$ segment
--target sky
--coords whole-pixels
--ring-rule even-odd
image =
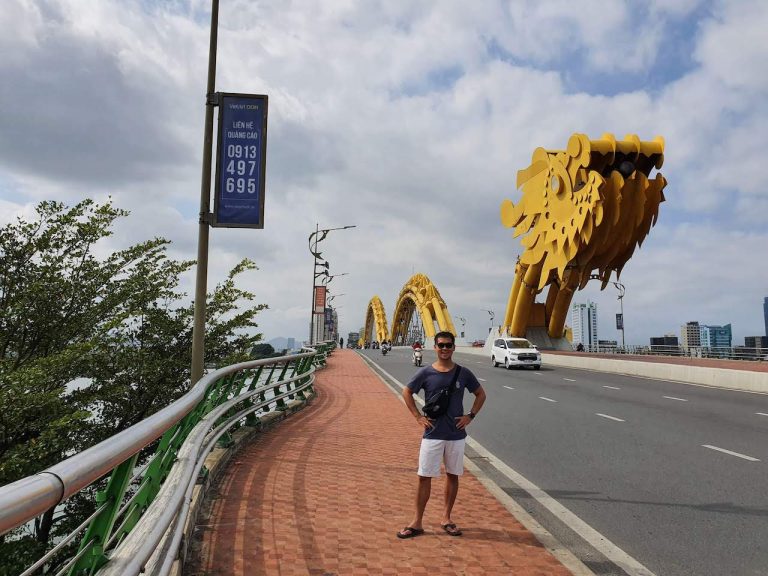
[[[335,277],[330,283],[343,334],[361,328],[370,298],[380,296],[390,321],[400,289],[415,272],[427,275],[442,294],[456,325],[470,340],[487,336],[491,310],[500,323],[522,245],[501,223],[498,211],[505,198],[517,203],[516,172],[529,166],[534,148],[564,149],[571,134],[665,137],[664,175],[668,181],[658,222],[621,273],[626,344],[646,344],[651,336],[676,333],[686,321],[733,326],[734,344],[765,332],[762,304],[768,293],[768,192],[762,173],[768,140],[768,3],[763,0],[603,0],[459,1],[220,0],[216,91],[269,95],[264,229],[213,229],[210,235],[209,288],[246,256],[260,268],[241,276],[241,285],[270,307],[257,316],[264,337],[308,338],[313,262],[307,239],[316,228],[357,227],[330,233],[319,246]],[[180,259],[196,258],[211,6],[204,0],[4,0],[0,18],[0,224],[26,214],[42,199],[73,204],[85,198],[108,199],[131,213],[100,248],[104,253],[160,235],[172,241],[170,256]],[[572,302],[597,302],[600,339],[622,340],[613,316],[619,311],[618,290],[591,282]],[[193,272],[182,285],[190,299],[195,289]]]

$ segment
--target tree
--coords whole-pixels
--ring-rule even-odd
[[[266,343],[255,344],[251,350],[251,358],[256,359],[268,358],[272,356],[275,352],[273,345]]]
[[[37,207],[37,217],[29,221],[21,219],[0,228],[0,485],[37,472],[137,422],[174,400],[189,388],[193,307],[178,290],[181,275],[195,263],[167,258],[168,240],[155,238],[98,258],[98,243],[111,235],[113,222],[129,214],[111,205],[85,200],[70,208],[56,202],[41,202]],[[246,360],[248,350],[261,338],[254,318],[265,305],[249,305],[255,296],[236,287],[235,276],[257,267],[244,259],[207,298],[206,363]],[[26,563],[74,520],[69,512],[89,507],[79,505],[48,512],[9,543],[0,538],[0,556]],[[5,560],[0,563],[0,575],[9,567]],[[78,379],[84,386],[73,390]]]

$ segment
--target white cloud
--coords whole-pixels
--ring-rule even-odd
[[[350,273],[333,281],[343,331],[360,328],[369,298],[378,293],[391,317],[398,292],[413,272],[425,273],[436,283],[454,316],[464,316],[470,339],[487,333],[489,308],[502,320],[520,244],[499,222],[499,206],[505,198],[516,200],[515,173],[528,166],[535,147],[563,148],[571,133],[664,136],[667,143],[664,173],[669,182],[659,224],[623,271],[628,342],[646,343],[649,336],[677,330],[683,322],[733,323],[737,338],[759,329],[761,295],[768,295],[768,271],[751,260],[768,235],[764,217],[768,204],[760,167],[768,133],[764,75],[760,74],[768,46],[761,32],[768,24],[768,11],[759,0],[742,9],[735,3],[669,2],[490,2],[471,6],[457,2],[222,2],[216,89],[270,95],[265,230],[211,230],[209,289],[242,257],[250,257],[261,269],[243,277],[243,285],[271,307],[258,318],[267,337],[308,335],[312,261],[306,239],[315,228],[357,224],[357,229],[332,232],[321,245],[333,271]],[[195,259],[209,25],[208,2],[147,3],[138,1],[12,0],[0,18],[0,84],[0,200],[3,217],[47,198],[73,203],[84,197],[113,197],[116,204],[133,212],[109,242],[120,247],[155,235],[172,239],[174,257]],[[681,27],[692,32],[694,45],[692,68],[656,76],[671,41],[665,34]],[[596,299],[609,334],[616,292],[591,286],[576,297]],[[655,88],[609,89],[623,74],[645,79]],[[599,79],[608,89],[575,89],[581,76]],[[183,287],[192,294],[192,273]]]

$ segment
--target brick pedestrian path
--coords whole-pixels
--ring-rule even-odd
[[[566,576],[570,574],[468,471],[463,475],[453,518],[465,534],[460,537],[448,536],[439,527],[444,479],[435,480],[424,523],[426,534],[407,540],[396,539],[396,532],[411,520],[415,495],[417,458],[421,432],[403,404],[353,350],[336,350],[316,379],[317,396],[311,405],[259,436],[233,459],[212,494],[211,517],[198,519],[199,555],[185,571],[186,576],[273,575],[479,575]]]

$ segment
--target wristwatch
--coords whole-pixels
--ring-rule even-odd
[[[468,417],[469,415],[470,419],[474,419],[476,415],[474,412],[469,412]]]

